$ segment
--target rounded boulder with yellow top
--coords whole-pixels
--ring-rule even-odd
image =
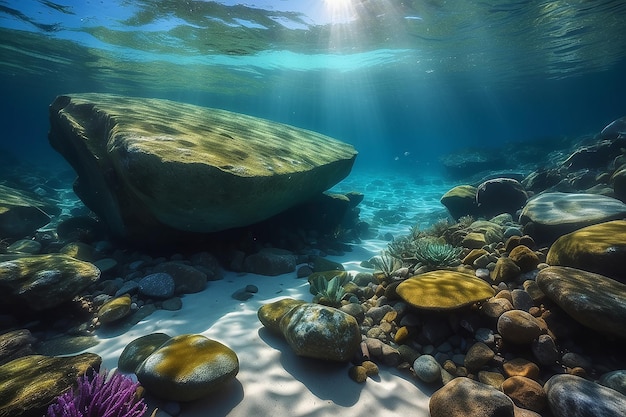
[[[235,352],[221,343],[197,334],[186,334],[171,338],[145,359],[136,370],[136,375],[139,381],[148,392],[156,397],[170,401],[190,401],[199,399],[221,388],[234,379],[239,370],[239,361]]]

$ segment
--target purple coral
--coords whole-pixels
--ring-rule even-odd
[[[47,411],[47,417],[142,417],[147,409],[146,404],[137,394],[138,383],[115,371],[109,378],[108,372],[95,373],[91,379],[85,375],[79,378],[78,387],[74,392],[70,391],[58,397],[49,407]]]

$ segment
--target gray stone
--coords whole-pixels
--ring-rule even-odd
[[[569,267],[550,266],[540,271],[537,277],[537,282],[541,290],[572,318],[590,329],[622,338],[626,338],[626,285],[617,281],[601,275]]]
[[[525,232],[533,237],[536,242],[551,243],[561,236],[587,226],[626,217],[626,204],[616,199],[601,195],[591,194],[550,192],[541,194],[529,200],[522,210],[520,217],[520,222],[524,227]]]
[[[160,299],[164,299],[171,298],[175,292],[175,282],[171,275],[161,272],[158,273],[150,274],[140,280],[138,284],[140,293],[147,297],[152,297]]]
[[[207,275],[201,271],[192,266],[177,262],[165,262],[155,267],[154,272],[161,272],[169,274],[173,278],[175,286],[175,294],[186,294],[199,292],[205,289],[207,284]]]
[[[423,381],[427,383],[433,383],[441,381],[441,367],[434,357],[430,355],[422,355],[416,359],[413,364],[413,368],[417,377]]]
[[[269,276],[274,276],[292,272],[296,269],[296,257],[290,251],[274,248],[265,248],[257,253],[247,256],[244,261],[243,267],[246,272]]]
[[[519,289],[515,289],[511,291],[512,302],[514,309],[522,310],[528,312],[530,308],[534,306],[534,301],[530,295],[525,290]]]
[[[553,339],[550,335],[546,334],[542,334],[532,343],[531,348],[534,355],[540,364],[545,365],[554,365],[559,359],[559,352]]]
[[[577,376],[566,374],[560,374],[551,377],[544,385],[544,390],[547,394],[550,409],[555,417],[618,417],[623,416],[626,409],[626,396],[614,390]]]
[[[603,385],[607,387],[611,388],[619,392],[624,395],[626,395],[626,370],[618,370],[610,372],[602,374],[598,382]]]

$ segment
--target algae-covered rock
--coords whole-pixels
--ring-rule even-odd
[[[41,227],[49,223],[51,214],[57,214],[58,210],[49,204],[34,196],[23,191],[0,184],[0,236],[3,238],[20,238],[32,233]]]
[[[42,255],[21,257],[0,263],[0,303],[4,306],[25,306],[35,311],[39,311],[54,307],[69,300],[100,278],[100,270],[91,263],[81,261],[66,255],[58,254]]]
[[[266,304],[260,307],[257,313],[257,315],[261,323],[271,332],[277,334],[282,334],[280,327],[280,322],[284,315],[288,313],[293,308],[304,303],[306,301],[287,298]]]
[[[314,132],[245,115],[164,100],[135,98],[102,94],[74,94],[58,96],[50,107],[51,127],[49,137],[51,145],[66,158],[78,173],[75,190],[85,204],[103,219],[115,235],[133,240],[146,241],[163,237],[164,232],[212,232],[256,223],[303,202],[329,188],[349,174],[357,153],[351,146]]]
[[[452,217],[456,220],[464,216],[476,216],[478,212],[478,206],[476,202],[476,187],[469,185],[460,185],[451,189],[442,196],[440,200],[441,204],[444,205]]]
[[[186,334],[171,338],[146,358],[136,369],[137,378],[144,388],[151,394],[162,399],[172,401],[191,401],[204,397],[210,393],[216,391],[235,378],[239,370],[239,362],[236,353],[221,343],[197,334]]]
[[[123,350],[118,360],[118,367],[120,371],[125,372],[134,373],[137,367],[151,354],[171,338],[170,336],[164,333],[153,333],[138,338],[130,342]]]
[[[97,312],[97,316],[100,322],[103,324],[114,322],[125,317],[130,313],[132,301],[130,295],[124,293],[124,295],[111,299],[102,305]]]
[[[626,255],[626,220],[616,220],[586,227],[560,237],[549,249],[546,262],[551,265],[558,266],[564,266],[581,269],[607,276],[626,283],[626,275],[624,271],[624,259]]]
[[[361,334],[356,318],[340,310],[334,308],[312,303],[306,303],[290,309],[280,321],[280,330],[292,349],[297,355],[331,361],[346,362],[353,359],[361,341]]]
[[[39,355],[32,355],[19,358],[0,366],[0,416],[5,417],[13,416],[30,417],[39,417],[45,414],[47,407],[55,398],[76,386],[79,377],[92,370],[98,371],[102,360],[98,355],[91,353],[84,353],[76,356],[66,357],[51,357]]]
[[[411,277],[402,282],[396,289],[397,294],[408,303],[414,307],[429,310],[452,310],[483,301],[493,296],[495,292],[488,283],[467,273],[449,270],[437,270]]]

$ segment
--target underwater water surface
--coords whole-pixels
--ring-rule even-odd
[[[73,92],[102,92],[169,99],[245,113],[317,131],[354,145],[360,153],[356,168],[437,170],[437,157],[466,148],[496,149],[504,143],[575,137],[597,132],[611,121],[626,114],[624,74],[626,69],[626,37],[623,32],[626,4],[621,1],[380,1],[334,0],[308,1],[94,1],[0,0],[0,61],[2,149],[18,158],[49,162],[59,160],[47,144],[48,106],[56,95]]]

